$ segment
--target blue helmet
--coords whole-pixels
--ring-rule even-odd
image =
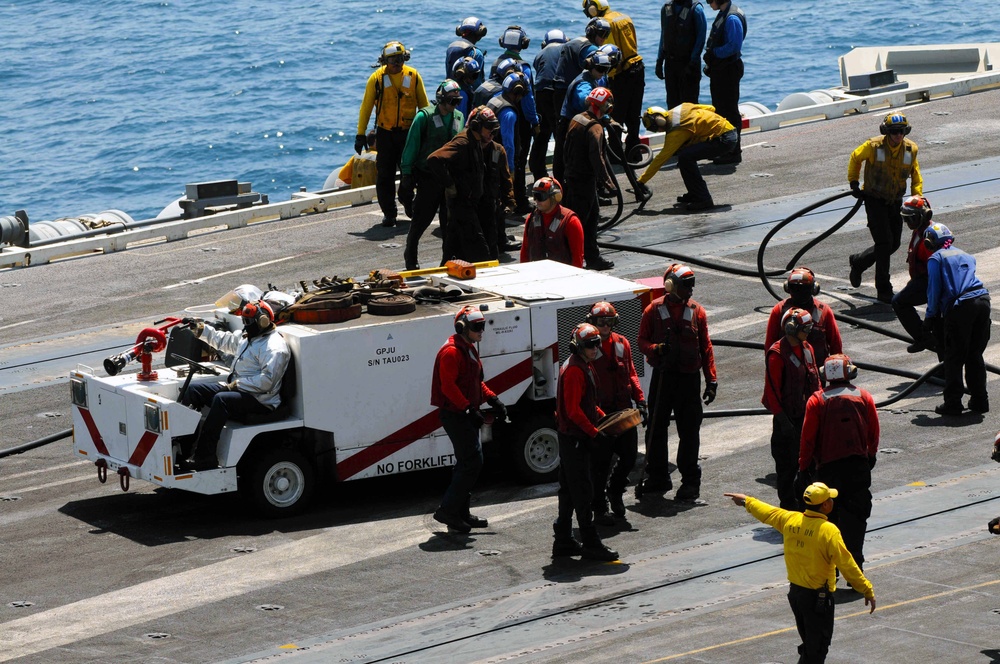
[[[607,53],[600,50],[596,50],[584,60],[585,68],[589,70],[595,69],[603,74],[607,74],[613,66],[613,62]]]
[[[924,243],[932,250],[940,249],[946,242],[954,240],[954,236],[948,227],[940,223],[935,223],[928,227],[924,232]]]
[[[544,47],[552,43],[566,43],[568,40],[564,32],[558,29],[551,29],[546,32],[543,38],[542,47]]]
[[[599,47],[598,51],[607,54],[611,62],[612,67],[617,67],[621,60],[622,54],[621,50],[613,44],[606,44]]]
[[[502,83],[511,72],[521,72],[519,62],[513,58],[505,58],[496,63],[495,80]]]
[[[516,51],[520,51],[529,47],[530,41],[525,32],[520,26],[514,25],[510,25],[504,32],[498,40],[499,45],[507,49]]]
[[[475,17],[468,17],[463,20],[461,24],[455,28],[455,35],[464,38],[474,37],[476,39],[469,41],[477,41],[487,34],[487,29],[481,20]]]
[[[452,73],[458,79],[463,79],[465,78],[474,79],[478,77],[482,69],[480,63],[474,58],[470,56],[465,56],[455,61],[452,67]]]
[[[515,94],[526,95],[529,90],[527,77],[520,71],[514,71],[507,75],[503,80],[502,88],[504,94]]]
[[[586,36],[592,43],[598,37],[606,39],[610,35],[611,29],[610,23],[605,19],[601,17],[595,17],[590,20],[587,25],[585,31]]]

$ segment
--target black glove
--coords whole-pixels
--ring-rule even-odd
[[[661,356],[666,355],[669,351],[669,342],[664,342],[662,343],[656,344],[655,349],[657,355]]]
[[[655,65],[655,74],[658,79],[664,80],[665,76],[664,71],[664,60],[658,59]]]
[[[851,181],[850,184],[851,193],[855,198],[860,199],[864,199],[864,194],[860,187],[859,181]]]
[[[717,382],[711,382],[707,384],[702,397],[705,405],[711,404],[716,398],[718,385]]]
[[[686,65],[685,74],[688,78],[699,76],[699,64],[695,61],[691,61]]]
[[[988,523],[988,531],[995,535],[1000,535],[1000,517],[996,517]]]
[[[774,422],[779,434],[783,437],[788,438],[794,437],[795,433],[795,427],[786,413],[782,412],[774,416]]]
[[[634,191],[637,202],[646,203],[652,198],[653,194],[649,187],[643,183],[637,181],[634,190]]]
[[[367,139],[365,134],[357,134],[355,140],[354,144],[354,148],[355,152],[359,155],[367,148]]]
[[[646,426],[648,419],[648,407],[645,401],[641,401],[636,404],[636,407],[640,414],[642,419],[643,426]]]
[[[506,420],[507,416],[507,408],[499,398],[500,397],[493,397],[488,399],[488,403],[496,413],[500,420]]]
[[[196,318],[184,317],[180,323],[185,326],[193,332],[196,337],[200,337],[204,330],[204,322]]]
[[[801,497],[805,490],[811,483],[810,479],[811,479],[809,471],[804,471],[798,470],[793,482],[793,492],[796,497]]]
[[[414,184],[412,174],[401,175],[397,196],[398,200],[402,204],[404,212],[408,218],[412,218],[412,207],[414,199]]]
[[[602,431],[598,431],[597,435],[593,438],[593,442],[599,445],[603,446],[610,445],[614,439],[606,433]]]
[[[470,406],[466,411],[466,413],[474,427],[479,428],[486,422],[483,414],[477,407]]]
[[[873,470],[877,462],[877,456],[875,455],[871,455],[873,456],[868,457],[869,468]]]

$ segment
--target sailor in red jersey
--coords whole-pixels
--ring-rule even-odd
[[[618,553],[607,548],[601,541],[594,526],[592,509],[593,493],[591,466],[592,450],[597,446],[610,446],[610,438],[597,430],[596,423],[605,415],[598,404],[597,378],[592,364],[600,352],[601,341],[600,332],[592,325],[583,322],[572,331],[570,342],[571,354],[561,367],[558,381],[556,402],[560,461],[559,471],[558,516],[553,525],[554,532],[553,557],[580,556],[591,560],[613,561],[618,559]],[[575,510],[583,544],[572,537],[572,517]]]
[[[822,366],[828,356],[843,353],[843,344],[833,310],[826,304],[814,298],[820,291],[820,287],[811,268],[800,266],[790,272],[783,287],[789,297],[776,304],[771,311],[768,320],[764,345],[765,351],[783,336],[781,317],[794,306],[810,313],[813,324],[808,340],[814,351],[817,367]]]
[[[583,230],[581,222],[576,213],[560,204],[563,196],[562,187],[558,181],[550,177],[542,177],[532,186],[532,194],[536,206],[526,219],[519,261],[524,262],[548,259],[583,268]]]
[[[465,306],[455,317],[455,332],[440,349],[435,360],[432,379],[431,404],[438,407],[441,422],[453,445],[456,461],[451,482],[433,518],[459,532],[467,533],[473,528],[485,528],[488,524],[486,519],[470,514],[471,491],[477,480],[483,464],[483,457],[479,433],[485,418],[479,407],[486,401],[501,418],[506,417],[506,407],[483,381],[483,369],[475,344],[481,342],[486,323],[483,313],[471,306]]]

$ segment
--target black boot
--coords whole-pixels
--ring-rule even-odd
[[[583,547],[581,554],[583,558],[597,561],[612,562],[619,559],[619,554],[605,546],[599,537],[595,526],[580,527]]]
[[[552,553],[552,558],[578,556],[583,554],[583,547],[576,539],[572,537],[571,527],[563,527],[557,522],[553,524],[554,538]]]

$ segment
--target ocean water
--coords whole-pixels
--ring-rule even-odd
[[[525,58],[534,58],[546,29],[560,27],[571,37],[582,34],[586,21],[578,0],[426,1],[305,0],[299,4],[254,0],[8,0],[0,6],[0,24],[6,26],[0,58],[0,216],[25,208],[33,221],[120,208],[138,220],[152,217],[183,193],[185,183],[222,179],[247,181],[274,201],[286,200],[302,186],[314,191],[351,156],[363,88],[382,45],[393,38],[405,42],[431,96],[444,74],[443,53],[459,20],[471,14],[483,19],[490,32],[482,41],[489,62],[502,51],[496,40],[508,24],[520,24],[532,39]],[[896,4],[843,0],[806,4],[772,0],[748,0],[741,4],[749,18],[741,101],[755,101],[773,109],[787,94],[839,86],[838,57],[859,46],[997,41],[999,37],[976,11],[925,0]],[[661,2],[611,0],[612,7],[633,17],[647,69],[646,105],[665,104],[665,92],[653,73]],[[708,82],[703,79],[702,100],[708,102]]]

